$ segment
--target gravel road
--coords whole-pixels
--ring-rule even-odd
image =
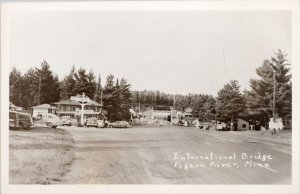
[[[174,127],[137,127],[125,129],[110,129],[67,127],[61,127],[71,133],[74,140],[74,146],[73,146],[75,157],[69,172],[63,178],[61,183],[66,184],[289,184],[291,181],[291,145],[290,140],[283,140],[253,136],[248,133],[246,135],[239,132],[226,132],[206,131],[194,128]]]

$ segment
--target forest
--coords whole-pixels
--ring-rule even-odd
[[[129,108],[139,111],[144,111],[154,106],[169,106],[182,111],[189,107],[193,109],[193,115],[202,119],[208,119],[230,120],[240,117],[248,119],[253,119],[265,123],[273,116],[273,107],[275,107],[275,112],[277,117],[282,117],[286,125],[291,125],[292,109],[292,86],[290,66],[286,58],[286,54],[280,50],[268,59],[265,59],[256,70],[259,79],[249,79],[250,89],[241,91],[238,80],[234,79],[224,85],[218,92],[217,96],[213,96],[205,94],[168,94],[158,90],[154,91],[150,90],[137,91],[131,89],[131,84],[124,78],[117,78],[111,74],[103,81],[101,77],[91,70],[87,70],[83,68],[76,69],[73,65],[68,75],[66,75],[60,80],[56,74],[51,70],[51,66],[47,61],[43,61],[38,67],[30,68],[27,72],[23,74],[15,67],[12,68],[9,77],[9,96],[10,102],[18,106],[23,107],[28,110],[33,106],[46,103],[50,104],[84,92],[89,97],[99,103],[103,102],[103,108],[106,114],[113,114],[116,120],[128,120],[130,117]],[[275,87],[275,106],[274,106],[274,85]]]

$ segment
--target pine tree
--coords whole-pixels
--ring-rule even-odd
[[[99,74],[98,79],[98,80],[94,96],[94,100],[99,103],[101,104],[102,102],[102,95],[103,89],[101,83],[101,77]]]
[[[129,108],[131,108],[132,100],[133,100],[132,95],[130,91],[130,85],[127,81],[126,79],[122,78],[120,81],[119,87],[117,92],[118,92],[119,99],[118,100],[118,106],[122,116],[122,119],[128,120],[130,117]]]
[[[82,68],[80,68],[75,74],[74,72],[75,83],[73,91],[74,94],[81,94],[86,93],[84,94],[90,98],[93,98],[96,88],[97,83],[96,83],[94,74],[92,71],[92,70],[87,74],[86,75],[86,70]]]
[[[104,108],[107,112],[107,115],[110,120],[114,121],[116,116],[116,112],[117,106],[118,96],[116,91],[115,90],[114,80],[114,76],[110,74],[108,77],[107,77],[105,86],[103,90],[103,104]]]
[[[272,118],[273,97],[274,81],[273,76],[275,71],[275,111],[278,115],[278,116],[283,118],[287,121],[291,120],[291,109],[292,87],[290,69],[286,57],[287,55],[280,50],[278,50],[270,60],[264,60],[263,64],[260,67],[256,69],[257,74],[259,75],[260,79],[251,79],[250,84],[251,90],[246,92],[248,114],[253,115],[266,117],[268,121],[271,116]]]
[[[41,90],[39,96],[40,94],[38,101],[40,101],[41,104],[47,103],[51,103],[59,101],[60,97],[59,82],[57,75],[53,75],[53,73],[50,69],[50,65],[46,62],[48,61],[43,61],[40,68],[36,68],[36,77],[42,82],[38,83],[41,84]]]
[[[18,106],[23,106],[22,94],[23,88],[22,90],[23,84],[23,78],[20,71],[13,67],[12,71],[10,72],[9,79],[9,101]]]
[[[24,75],[22,81],[22,104],[19,104],[26,109],[28,109],[33,106],[38,105],[38,97],[39,99],[38,93],[39,77],[38,79],[36,71],[32,68],[30,68]]]
[[[237,115],[243,111],[244,107],[244,101],[242,95],[240,91],[240,86],[237,80],[231,80],[229,83],[225,84],[223,88],[218,92],[218,98],[217,96],[218,104],[217,111],[224,119],[233,121],[236,117]]]
[[[74,75],[75,71],[75,67],[73,66],[70,72],[67,76],[65,76],[60,85],[61,91],[61,99],[66,100],[64,99],[69,99],[71,95],[72,96],[78,95],[74,93],[74,89],[76,81],[75,80]]]

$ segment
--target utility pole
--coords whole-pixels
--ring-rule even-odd
[[[38,86],[39,84],[38,89],[38,96],[37,103],[38,105],[41,104],[41,75],[39,75],[39,82]]]
[[[140,114],[140,101],[139,103],[139,116]]]
[[[101,107],[100,110],[102,114],[102,110],[103,104],[102,97],[103,93],[101,88],[100,97],[100,101]]]
[[[276,94],[275,96],[276,88],[276,72],[274,68],[273,69],[273,121],[275,121],[275,98]]]
[[[152,115],[151,113],[152,121],[152,125],[154,122],[154,108],[152,106]]]
[[[171,127],[172,125],[172,107],[170,105],[170,117]]]
[[[215,113],[216,111],[215,117],[215,121],[216,131],[217,129],[217,99],[216,97],[216,102]]]
[[[80,113],[81,119],[81,125],[84,125],[84,109],[86,102],[87,104],[89,100],[87,96],[86,98],[84,91],[82,95],[82,96],[79,97],[78,101],[81,105],[81,113],[80,111],[81,115]]]
[[[173,103],[173,107],[175,107],[176,99],[176,95],[174,95]]]
[[[273,121],[275,121],[275,101],[276,93],[275,95],[276,91],[276,75],[277,67],[270,63],[271,68],[272,66],[273,72]]]

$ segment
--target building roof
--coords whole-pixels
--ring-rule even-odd
[[[52,104],[63,105],[80,105],[80,103],[75,100],[74,100],[66,99],[68,100],[63,100]]]
[[[171,109],[171,107],[169,106],[155,106],[154,105],[153,110],[160,111],[170,111]]]
[[[48,104],[43,104],[39,105],[31,107],[31,108],[35,108],[38,109],[36,108],[41,109],[57,109],[57,108],[52,106]]]
[[[65,100],[63,100],[52,104],[61,105],[72,105],[79,106],[81,105],[78,101],[69,99]],[[88,100],[90,101],[86,104],[84,105],[93,106],[100,106],[102,105],[92,100]]]
[[[241,118],[238,118],[235,120],[245,122],[249,123],[249,121],[247,121]]]

